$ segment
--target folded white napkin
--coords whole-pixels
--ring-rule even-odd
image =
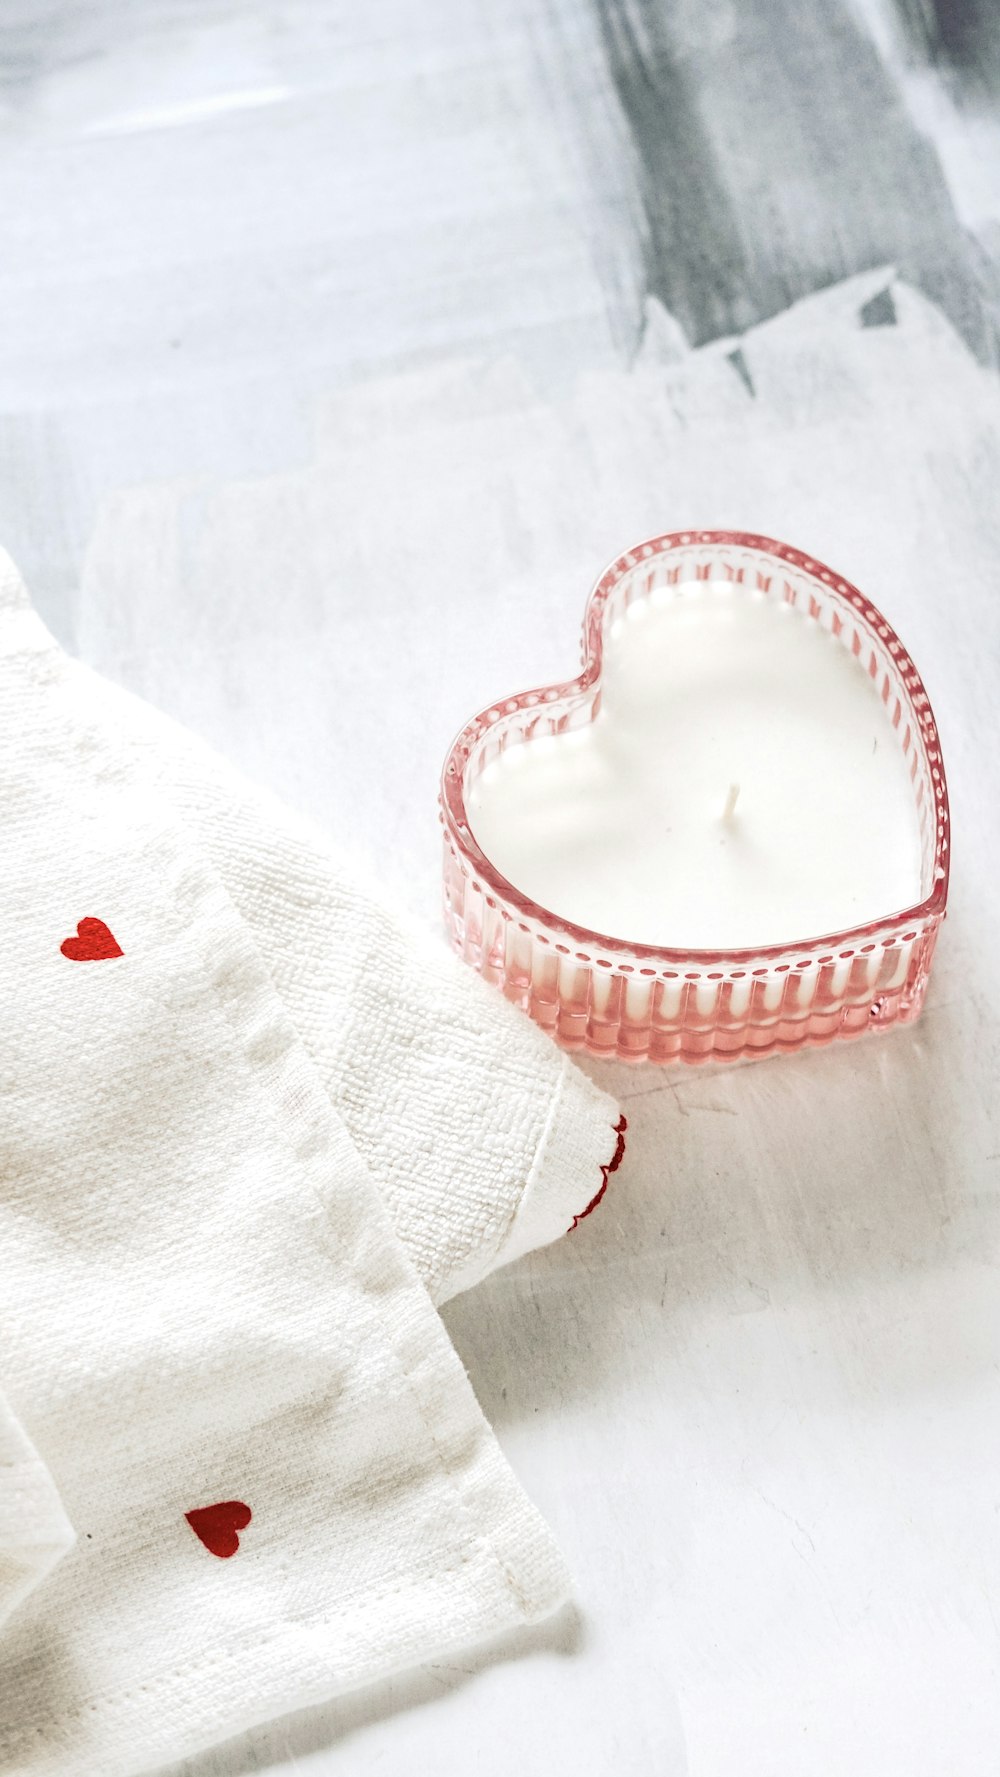
[[[75,1537],[51,1477],[4,1400],[0,1396],[0,1633],[8,1616],[72,1546]]]
[[[599,1193],[622,1149],[617,1109],[494,992],[370,898],[305,828],[250,790],[196,742],[62,654],[34,614],[6,558],[0,564],[0,874],[6,927],[0,958],[0,1770],[114,1777],[181,1757],[251,1724],[552,1611],[565,1596],[566,1576],[548,1533],[505,1464],[431,1304],[568,1226]]]

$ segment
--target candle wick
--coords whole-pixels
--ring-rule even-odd
[[[731,783],[729,789],[722,816],[723,822],[730,823],[734,815],[741,787],[739,783]]]

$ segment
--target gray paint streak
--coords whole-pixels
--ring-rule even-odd
[[[755,394],[755,389],[751,373],[742,347],[738,347],[727,354],[728,360],[746,387],[752,398]]]
[[[891,289],[887,287],[861,306],[859,316],[863,327],[869,328],[896,324],[897,320],[896,308]]]
[[[940,305],[982,361],[997,362],[1000,286],[993,263],[959,223],[935,148],[913,123],[874,45],[843,0],[803,8],[799,0],[773,0],[765,7],[705,6],[690,0],[669,7],[661,0],[594,0],[609,73],[633,140],[645,222],[641,251],[649,290],[675,315],[693,344],[738,331],[785,308],[790,302],[855,272],[889,262]]]
[[[974,100],[1000,96],[1000,9],[995,0],[893,0],[911,50],[919,59],[933,63],[945,71],[960,94]]]

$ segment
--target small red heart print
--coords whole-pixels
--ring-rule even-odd
[[[195,1534],[210,1553],[221,1559],[228,1559],[239,1550],[240,1545],[238,1532],[246,1528],[252,1517],[251,1509],[241,1501],[231,1500],[186,1512],[185,1517]]]
[[[77,936],[65,939],[60,946],[62,954],[72,960],[83,961],[115,958],[124,954],[109,928],[101,919],[86,916],[77,923]]]

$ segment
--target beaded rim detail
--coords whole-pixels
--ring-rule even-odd
[[[482,894],[505,922],[516,920],[520,929],[561,955],[626,976],[669,979],[731,979],[809,969],[915,940],[930,922],[939,922],[946,909],[950,869],[949,804],[938,730],[924,684],[911,657],[889,623],[858,588],[811,555],[764,535],[721,530],[662,533],[619,554],[598,578],[588,598],[583,621],[583,667],[576,679],[526,691],[488,705],[460,730],[446,756],[441,778],[440,811],[448,847],[473,892]],[[536,709],[548,715],[557,704],[569,715],[599,689],[602,674],[607,608],[612,595],[624,578],[645,562],[678,550],[689,551],[700,547],[749,552],[808,576],[843,608],[881,651],[889,655],[906,697],[906,712],[928,769],[935,806],[931,890],[919,903],[842,931],[822,933],[746,949],[717,950],[655,946],[585,928],[538,904],[509,881],[483,852],[470,826],[465,801],[465,772],[470,759],[491,729],[522,711]],[[743,583],[746,563],[728,577]],[[785,597],[794,603],[791,587]]]

